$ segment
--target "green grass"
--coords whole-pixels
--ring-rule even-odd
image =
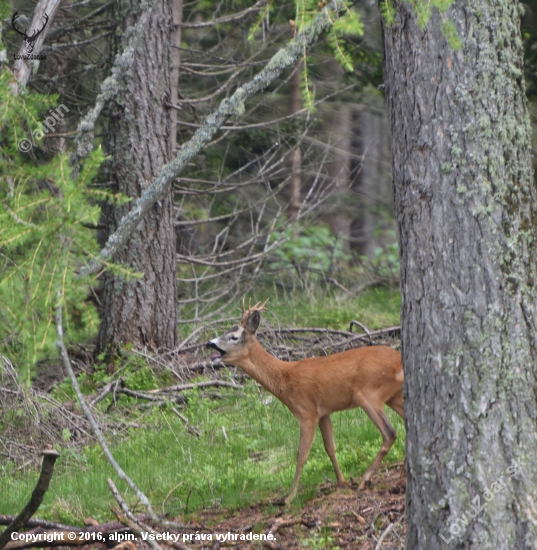
[[[253,382],[248,382],[245,395],[237,397],[229,389],[224,400],[217,401],[200,398],[195,390],[190,393],[186,413],[191,423],[203,431],[200,438],[190,435],[181,421],[165,410],[154,411],[146,428],[133,431],[130,438],[122,443],[111,446],[117,460],[150,499],[156,511],[174,516],[194,511],[202,507],[234,508],[256,502],[267,497],[285,496],[290,487],[294,472],[299,433],[297,422],[283,405],[264,391],[260,392]],[[83,517],[92,516],[102,521],[110,517],[109,505],[114,502],[106,482],[107,477],[117,478],[98,446],[87,449],[81,456],[65,449],[57,464],[56,473],[37,516],[77,524]],[[362,411],[357,409],[332,415],[338,459],[344,475],[357,477],[363,472],[381,447],[380,433]],[[29,498],[37,477],[36,471],[30,475],[9,472],[9,465],[4,464],[0,471],[0,514],[16,514]],[[298,504],[311,497],[319,483],[335,478],[330,461],[324,450],[318,429],[316,437],[302,476]],[[401,436],[387,458],[386,462],[403,460],[404,455],[404,427],[402,421],[389,415]],[[136,510],[136,500],[121,481],[118,486]]]
[[[222,400],[203,399],[196,390],[188,393],[188,406],[182,411],[202,433],[200,438],[191,435],[180,420],[168,409],[155,409],[141,420],[142,427],[133,430],[120,441],[117,435],[108,431],[105,435],[117,461],[151,501],[156,512],[172,517],[192,513],[204,507],[231,509],[268,499],[281,498],[289,491],[294,473],[299,434],[298,423],[283,404],[249,380],[239,396],[235,390],[218,389]],[[80,523],[84,517],[92,516],[101,521],[111,519],[110,504],[116,504],[105,481],[111,476],[134,511],[142,511],[133,494],[117,477],[97,445],[78,453],[72,448],[63,448],[49,489],[37,516],[67,523]],[[400,293],[381,289],[371,289],[354,300],[328,292],[321,298],[273,289],[266,289],[251,298],[258,300],[270,297],[270,311],[264,316],[271,325],[327,327],[348,330],[350,320],[355,319],[372,329],[399,324]],[[381,435],[362,410],[356,409],[332,415],[338,460],[345,478],[360,476],[371,462],[381,446]],[[18,470],[8,462],[0,462],[0,514],[16,514],[28,502],[39,472]],[[331,463],[324,450],[319,430],[302,475],[296,506],[313,496],[319,484],[335,478]],[[146,389],[159,385],[146,369],[133,365],[121,372],[131,386]],[[404,459],[404,425],[397,415],[387,412],[400,436],[384,462],[389,463]],[[92,382],[84,379],[85,391],[92,391]],[[133,405],[133,398],[122,398],[121,403]],[[94,375],[94,381],[103,377],[99,368]],[[73,391],[66,391],[63,399],[69,399]],[[100,404],[104,410],[109,403],[105,401]]]
[[[344,294],[330,292],[312,295],[300,293],[290,293],[274,288],[266,297],[260,293],[251,299],[261,300],[269,297],[268,307],[270,311],[266,316],[268,321],[273,324],[278,322],[283,326],[298,326],[328,328],[344,330],[349,330],[349,324],[351,320],[356,320],[364,324],[370,329],[378,329],[398,325],[401,304],[399,291],[394,291],[383,288],[371,288],[354,299]]]

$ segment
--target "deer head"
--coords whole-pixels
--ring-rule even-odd
[[[243,312],[240,324],[234,326],[225,334],[208,342],[205,346],[215,350],[219,353],[211,356],[211,360],[219,358],[226,364],[231,365],[235,364],[248,355],[251,344],[255,339],[255,335],[261,319],[260,312],[267,310],[265,306],[268,301],[268,299],[262,304],[259,302],[252,307],[250,302],[247,310],[243,299],[242,310]]]
[[[15,31],[23,37],[25,41],[28,55],[32,53],[36,41],[38,37],[44,30],[48,22],[49,18],[46,12],[44,15],[45,21],[41,29],[35,31],[32,35],[28,35],[26,32],[22,32],[16,25],[18,14],[17,10],[12,17],[12,26]]]

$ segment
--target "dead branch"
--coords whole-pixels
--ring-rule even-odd
[[[142,532],[136,521],[136,519],[121,496],[117,488],[111,479],[108,477],[107,482],[112,493],[112,494],[120,506],[124,514],[123,518],[113,507],[112,510],[118,519],[127,524],[140,539],[142,539]],[[154,550],[162,550],[156,541],[148,538],[147,543]]]
[[[10,543],[11,534],[16,532],[25,524],[38,509],[42,502],[45,494],[48,489],[50,481],[53,475],[55,461],[60,456],[58,452],[54,450],[45,450],[41,452],[43,459],[40,477],[29,501],[22,511],[4,531],[0,535],[0,550]]]
[[[202,22],[198,23],[181,23],[181,27],[186,28],[200,28],[212,26],[225,23],[234,22],[244,18],[248,13],[259,11],[263,6],[266,2],[266,0],[258,0],[254,5],[246,9],[231,16],[227,16],[215,19],[211,21]]]
[[[16,82],[12,84],[15,95],[18,94],[20,88],[25,88],[29,79],[31,72],[31,65],[28,59],[24,59],[26,52],[26,42],[19,50],[20,57],[15,61],[13,72]],[[49,21],[52,21],[57,10],[60,4],[60,0],[41,0],[37,5],[34,11],[33,17],[28,31],[32,33],[36,31],[38,27],[42,24],[43,17],[46,15]],[[44,29],[35,42],[33,49],[33,54],[38,54],[41,50],[45,38],[50,28],[50,22]]]
[[[30,518],[23,527],[27,527],[34,528],[39,527],[45,529],[53,529],[66,531],[79,529],[77,527],[71,526],[46,520]],[[16,516],[8,515],[0,515],[0,525],[9,525],[15,520]]]
[[[122,522],[124,521],[135,533],[139,538],[143,540],[142,532],[145,531],[146,533],[157,534],[151,527],[137,519],[132,513],[113,482],[110,478],[106,480],[114,497],[123,511],[124,516],[121,515],[118,510],[113,507],[111,508],[114,513]],[[164,543],[178,550],[189,550],[189,548],[181,543],[177,542],[163,540]],[[145,542],[154,550],[161,550],[161,547],[153,540],[148,538]],[[184,528],[185,526],[176,525],[179,527]]]
[[[179,412],[175,407],[171,407],[171,409],[185,424],[188,430],[189,431],[198,437],[202,436],[201,435],[201,432],[196,428],[191,425],[186,417]]]
[[[394,523],[390,523],[386,529],[383,532],[378,540],[376,547],[375,545],[375,550],[379,550],[381,549],[382,543],[386,537],[394,527]]]
[[[119,545],[114,536],[120,533],[130,533],[134,532],[131,528],[120,522],[110,522],[105,524],[82,527],[74,526],[64,526],[60,524],[55,524],[41,520],[34,520],[42,524],[58,525],[52,529],[40,527],[24,534],[33,535],[32,540],[19,540],[11,541],[5,546],[4,550],[21,550],[25,548],[41,547],[68,546],[82,546],[90,543],[101,542],[110,548]],[[148,516],[142,516],[138,521],[150,517]],[[68,537],[68,533],[75,533],[74,538],[72,534]],[[88,538],[88,534],[93,535]],[[26,523],[29,525],[31,521]]]
[[[127,483],[135,493],[140,501],[145,507],[152,520],[159,520],[153,510],[150,502],[146,496],[135,484],[123,470],[112,455],[97,423],[87,404],[78,384],[76,377],[72,368],[67,349],[64,342],[63,335],[62,308],[60,296],[58,298],[58,305],[56,309],[56,327],[58,338],[58,344],[64,365],[78,399],[79,403],[82,408],[87,419],[88,419],[106,457],[117,473],[120,478],[127,482]]]
[[[243,387],[234,383],[231,383],[219,380],[212,380],[196,383],[186,384],[171,386],[158,390],[150,390],[147,392],[152,394],[166,392],[187,390],[202,387],[210,387],[212,386],[227,387],[235,389],[243,389]]]

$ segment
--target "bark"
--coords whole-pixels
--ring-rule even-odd
[[[45,15],[48,16],[48,22],[33,44],[32,55],[38,56],[40,52],[46,37],[52,25],[57,10],[60,4],[60,0],[41,0],[36,6],[29,26],[26,30],[26,35],[31,36],[42,27],[45,20]],[[20,89],[26,87],[31,74],[32,67],[35,62],[27,59],[17,59],[13,66],[13,75],[16,82],[12,82],[12,88],[15,95],[19,93]],[[21,56],[27,56],[27,44],[25,40],[17,54]],[[20,31],[25,32],[25,28]]]
[[[130,53],[133,57],[130,67],[121,75],[118,84],[119,89],[110,106],[110,119],[108,152],[112,157],[109,168],[108,179],[113,189],[137,200],[160,173],[169,160],[172,141],[169,111],[166,107],[170,92],[170,38],[172,15],[169,3],[162,0],[155,3],[138,46]],[[137,279],[106,273],[103,287],[103,307],[97,352],[113,353],[119,346],[129,343],[153,349],[174,348],[177,342],[176,317],[175,238],[173,223],[173,194],[168,191],[154,203],[136,230],[113,256],[113,260],[144,276]],[[115,231],[121,219],[133,208],[129,203],[120,207],[110,206],[105,213],[110,234]],[[140,6],[134,3],[128,13],[118,12],[118,19],[125,30],[135,25],[140,16]]]
[[[418,26],[410,2],[393,1],[397,13],[393,25],[384,25],[386,90],[391,124],[395,205],[401,250],[402,332],[407,440],[407,549],[461,548],[486,550],[536,548],[537,540],[537,448],[536,379],[537,350],[536,263],[536,195],[532,180],[530,153],[530,126],[524,84],[519,2],[511,0],[456,0],[442,17],[435,11],[424,29]],[[441,21],[454,22],[462,48],[453,52],[441,30]]]
[[[54,467],[56,459],[60,456],[58,452],[54,450],[46,450],[41,452],[43,457],[42,467],[39,479],[33,491],[29,501],[21,512],[0,535],[0,549],[4,548],[10,541],[12,533],[18,532],[21,527],[25,526],[27,522],[39,508],[47,491],[54,472]]]
[[[300,146],[297,146],[289,152],[287,160],[290,172],[290,180],[287,189],[288,204],[287,207],[287,215],[290,221],[294,221],[298,214],[300,207],[301,177],[301,172],[302,156]],[[290,105],[289,114],[294,114],[301,110],[302,106],[302,100],[300,90],[301,68],[301,61],[299,60],[296,64],[290,80]]]
[[[179,85],[181,54],[182,21],[183,7],[183,0],[173,0],[172,7],[173,29],[171,35],[171,73],[170,78],[171,82],[170,99],[171,107],[170,111],[171,123],[171,149],[173,153],[176,149],[177,129],[177,108],[179,95]]]

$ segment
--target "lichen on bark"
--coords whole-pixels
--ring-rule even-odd
[[[450,548],[535,548],[536,534],[537,469],[528,458],[537,450],[537,419],[535,414],[537,347],[537,308],[534,286],[537,233],[535,225],[537,202],[531,174],[529,120],[523,80],[518,1],[505,0],[455,0],[444,16],[435,13],[422,29],[410,4],[396,1],[394,25],[384,25],[386,88],[391,123],[395,204],[401,250],[402,328],[407,426],[408,521],[409,525],[407,548],[442,548],[451,526],[463,518],[469,519],[450,543]],[[474,519],[465,514],[470,503],[506,471],[513,459],[523,464],[522,475],[509,477],[509,482]],[[441,30],[442,17],[450,17],[461,41],[461,50],[452,50]]]

